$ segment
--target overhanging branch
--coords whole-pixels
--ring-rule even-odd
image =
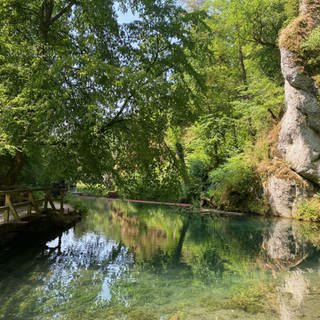
[[[56,21],[70,10],[71,10],[72,6],[76,4],[77,4],[78,1],[77,0],[73,0],[65,7],[53,17],[51,19],[51,25]]]

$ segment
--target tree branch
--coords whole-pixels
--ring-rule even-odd
[[[132,98],[133,97],[133,93],[131,93],[126,99],[119,110],[116,114],[110,121],[106,123],[100,128],[99,133],[102,134],[106,132],[108,128],[109,128],[116,123],[120,121],[119,117],[122,115],[125,109],[128,105],[128,104]]]
[[[77,4],[78,1],[77,0],[73,0],[65,7],[53,17],[51,18],[50,25],[51,25],[56,21],[62,16],[68,12],[72,7],[73,5]]]

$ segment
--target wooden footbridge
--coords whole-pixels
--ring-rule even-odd
[[[12,222],[20,222],[22,218],[32,215],[39,215],[42,211],[47,210],[49,205],[53,210],[57,211],[64,212],[64,198],[67,190],[63,187],[47,187],[45,188],[17,188],[13,189],[5,188],[0,189],[0,224]],[[56,208],[57,202],[59,208]]]

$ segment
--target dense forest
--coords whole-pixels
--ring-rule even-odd
[[[294,211],[300,218],[317,220],[320,203],[317,192],[320,179],[319,154],[320,111],[318,101],[318,89],[320,65],[320,4],[318,0],[188,0],[181,4],[170,0],[91,1],[73,0],[1,0],[0,12],[0,185],[45,185],[60,179],[92,185],[101,185],[107,190],[116,190],[120,195],[143,199],[192,201],[196,204],[229,210],[260,213],[270,212],[290,216]],[[121,16],[128,13],[133,17],[123,22]]]

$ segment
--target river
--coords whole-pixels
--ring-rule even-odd
[[[47,320],[91,320],[109,319],[138,320],[227,319],[276,319],[287,320],[320,318],[320,229],[319,225],[288,220],[254,217],[227,217],[191,215],[182,209],[128,203],[119,201],[109,202],[104,199],[93,199],[84,201],[89,210],[80,222],[54,239],[31,247],[0,253],[0,320],[22,319]]]

